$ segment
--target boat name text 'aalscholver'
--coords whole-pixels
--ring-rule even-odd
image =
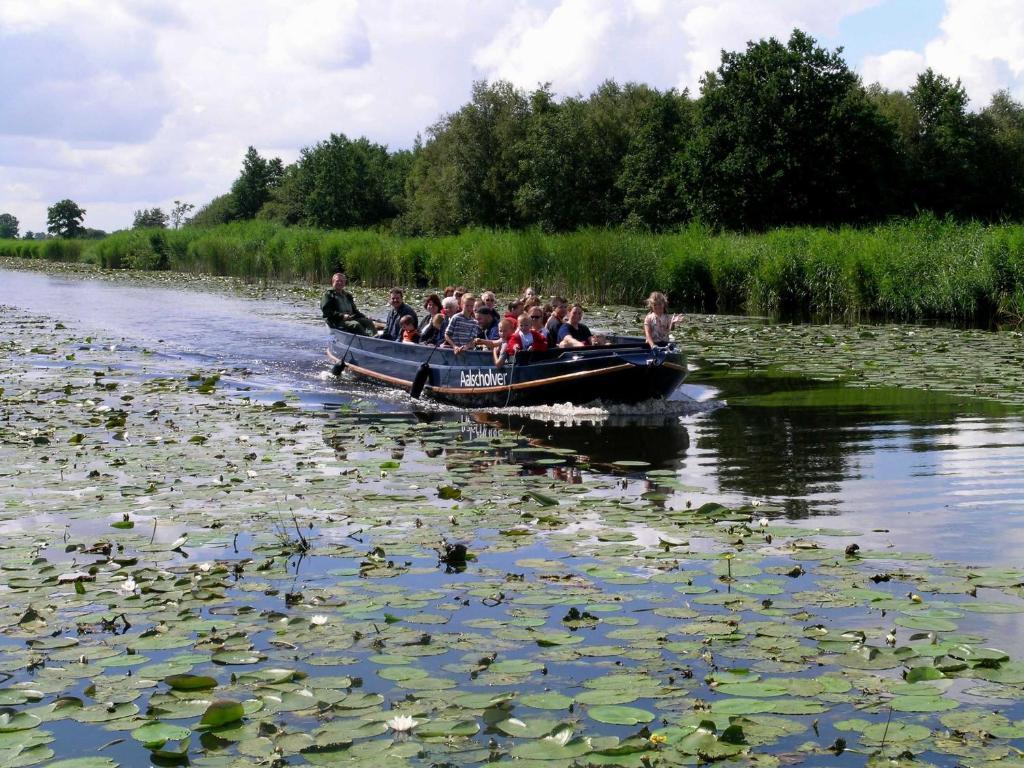
[[[460,386],[469,387],[504,386],[507,384],[505,372],[485,371],[466,371],[464,370],[460,372]]]

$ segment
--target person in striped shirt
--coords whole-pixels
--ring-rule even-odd
[[[475,296],[469,293],[462,295],[462,312],[453,316],[450,320],[445,331],[445,342],[454,349],[455,353],[459,354],[476,346],[476,340],[481,337],[481,329],[475,318],[474,312]]]

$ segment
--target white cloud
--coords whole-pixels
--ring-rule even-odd
[[[329,71],[359,67],[369,62],[371,53],[366,25],[359,13],[355,2],[339,2],[335,0],[313,0],[293,7],[278,24],[271,29],[268,61],[271,66],[293,68],[305,65]]]
[[[986,105],[995,91],[1006,88],[1018,99],[1024,98],[1024,11],[1019,0],[946,0],[946,12],[940,24],[941,33],[926,45],[923,52],[895,51],[866,59],[861,66],[866,82],[877,81],[890,88],[905,88],[911,86],[917,74],[929,67],[953,80],[960,79],[976,109]]]
[[[622,14],[613,2],[592,0],[565,0],[549,14],[522,8],[488,45],[479,51],[473,61],[490,80],[504,79],[524,88],[531,88],[549,80],[564,89],[575,89],[587,82],[607,46],[609,37],[613,32],[613,20]]]
[[[922,53],[906,50],[894,50],[881,55],[866,57],[860,69],[864,84],[880,83],[891,89],[898,89],[905,90],[913,85],[918,74],[926,69],[925,57]]]

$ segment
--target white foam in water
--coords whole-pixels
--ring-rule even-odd
[[[720,407],[723,403],[713,399],[714,391],[705,398],[700,400],[685,395],[680,399],[653,399],[631,404],[603,403],[599,401],[583,406],[566,403],[537,406],[486,409],[489,413],[510,414],[559,425],[568,425],[595,422],[630,420],[661,420],[686,416]]]

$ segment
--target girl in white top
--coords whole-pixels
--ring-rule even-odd
[[[647,301],[649,312],[645,317],[643,322],[645,337],[648,344],[651,347],[669,342],[669,333],[674,325],[685,319],[682,314],[667,315],[666,311],[667,305],[667,298],[663,292],[652,292]]]

